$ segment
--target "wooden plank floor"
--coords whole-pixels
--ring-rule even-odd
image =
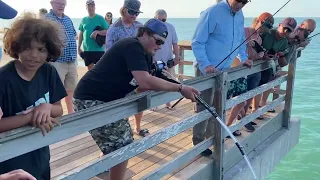
[[[56,179],[56,177],[75,168],[83,166],[87,163],[99,158],[101,152],[89,133],[85,133],[50,146],[51,152],[51,173],[52,179]],[[125,179],[139,179],[172,159],[181,153],[186,151],[192,147],[192,128],[191,128],[144,152],[130,159],[128,163],[128,168],[125,175]],[[193,114],[193,106],[191,102],[183,99],[176,107],[176,110],[172,111],[162,106],[155,112],[151,111],[146,111],[144,114],[143,119],[141,124],[142,128],[148,128],[151,134]],[[161,179],[187,179],[194,168],[207,158],[198,156],[192,161],[174,171],[173,173],[169,174]],[[108,173],[106,172],[91,179],[94,180],[108,179]],[[259,126],[265,122],[265,120],[256,122]],[[268,113],[266,117],[272,117],[276,114]],[[242,131],[243,137],[248,136],[247,132]],[[232,140],[227,140],[226,144],[233,144]],[[130,118],[130,124],[134,127],[132,118]],[[139,139],[139,136],[135,135],[135,139]]]

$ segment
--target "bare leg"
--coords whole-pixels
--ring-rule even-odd
[[[143,112],[141,112],[139,113],[134,115],[135,117],[134,122],[135,120],[135,131],[138,135],[141,129],[141,122],[143,114]]]
[[[129,160],[125,161],[111,168],[110,169],[110,180],[123,180],[125,175],[126,169],[128,162],[128,161]]]
[[[69,114],[74,112],[73,103],[72,104],[73,95],[73,91],[67,90],[67,94],[68,94],[66,98],[65,96],[65,102],[67,107],[68,113]]]
[[[88,71],[92,69],[94,66],[94,64],[91,64],[87,66],[88,70]]]
[[[237,105],[232,108],[231,112],[226,124],[228,126],[230,126],[234,120],[238,115],[242,109],[243,109],[246,104],[246,102],[243,102]]]
[[[256,96],[253,98],[252,108],[252,112],[254,112],[258,109],[259,109],[260,102],[262,97],[262,94],[260,94]],[[263,119],[264,118],[262,114],[261,116],[258,117],[258,119]]]
[[[272,91],[272,89],[270,89],[266,91],[263,93],[262,99],[260,104],[261,106],[265,106],[267,103],[268,98],[269,96]]]

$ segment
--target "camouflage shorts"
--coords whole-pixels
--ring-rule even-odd
[[[247,92],[247,79],[245,78],[239,78],[239,79],[231,81],[230,84],[230,86],[227,93],[227,99],[230,99],[232,97],[238,96],[246,92]]]
[[[105,154],[107,154],[127,145],[133,142],[133,135],[132,130],[127,118],[118,121],[89,131],[91,135],[99,147],[101,151]],[[74,109],[75,111],[79,111],[85,109],[105,103],[105,102],[100,101],[96,100],[84,100],[74,99],[73,101]]]

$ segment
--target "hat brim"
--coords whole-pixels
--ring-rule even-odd
[[[291,26],[287,25],[286,25],[282,23],[282,26],[291,30],[292,33],[294,30]]]
[[[18,12],[14,9],[2,1],[0,1],[0,18],[5,19],[13,19],[15,16],[16,18],[16,16]]]
[[[124,7],[126,8],[133,11],[140,13],[144,13],[142,11],[133,9],[132,8]]]

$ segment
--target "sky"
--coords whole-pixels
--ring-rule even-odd
[[[201,11],[205,10],[208,7],[215,3],[215,0],[189,0],[187,4],[187,0],[140,0],[142,4],[140,10],[144,12],[138,17],[143,18],[150,18],[154,16],[154,12],[158,9],[165,9],[169,17],[174,18],[195,18],[199,17]],[[319,9],[320,5],[320,0],[292,0],[274,17],[286,17],[290,16],[297,17],[320,17],[320,13]],[[255,17],[264,12],[269,12],[273,15],[276,11],[289,0],[251,0],[244,8],[243,10],[245,17]],[[18,12],[29,11],[37,12],[41,8],[45,8],[50,9],[50,0],[1,0],[15,8]],[[119,17],[119,10],[123,3],[123,0],[95,0],[97,13],[103,15],[109,11],[113,13],[115,17]],[[67,5],[65,10],[65,14],[73,18],[81,18],[87,15],[85,4],[86,0],[67,0]]]

